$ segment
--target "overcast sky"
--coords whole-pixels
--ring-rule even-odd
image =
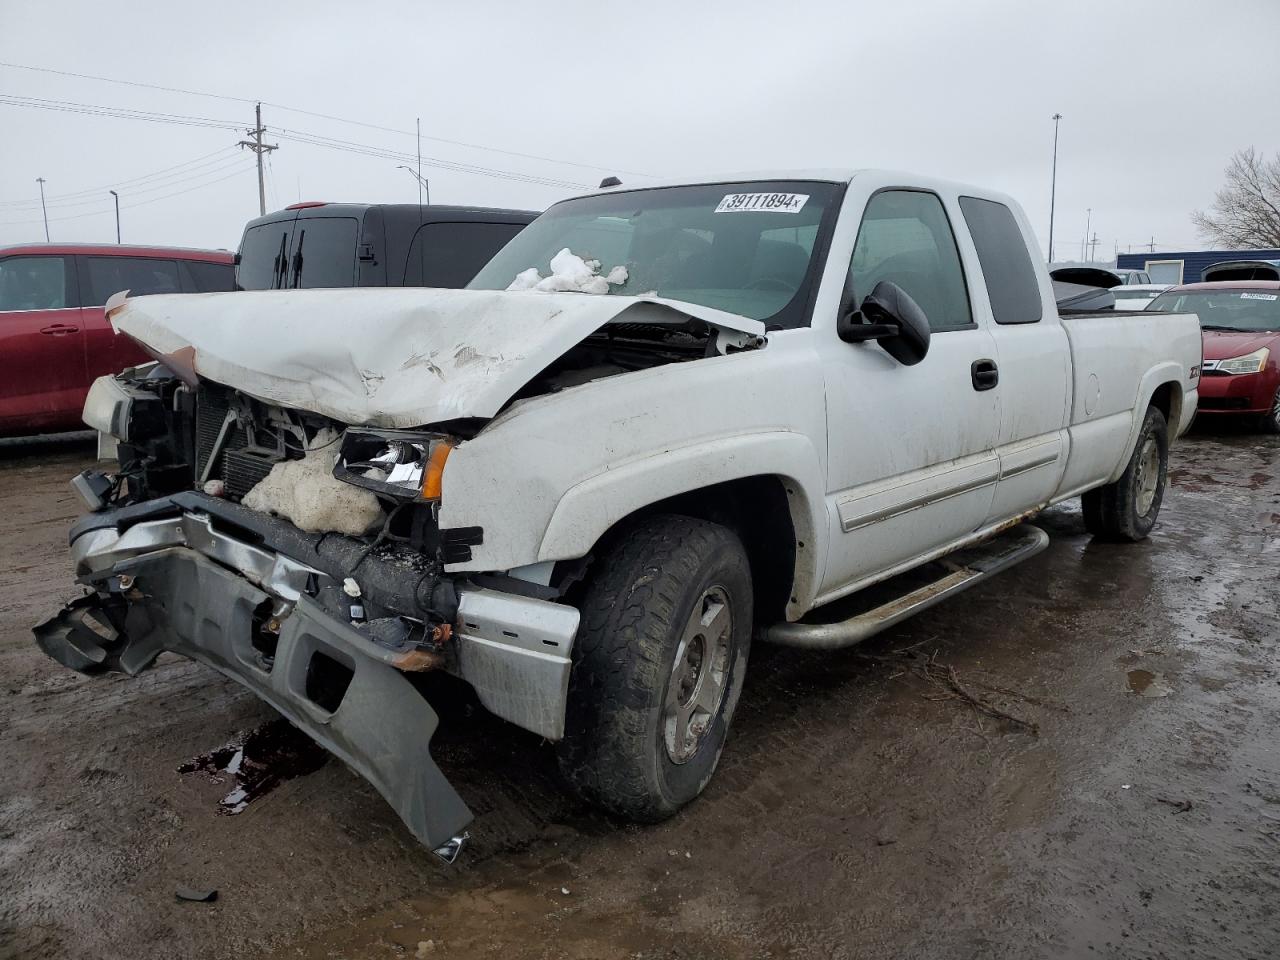
[[[1201,246],[1188,214],[1210,202],[1231,152],[1251,145],[1268,154],[1279,151],[1280,1],[1266,0],[1037,3],[1026,0],[799,2],[652,0],[642,4],[469,0],[465,3],[125,3],[0,0],[0,61],[263,101],[271,154],[267,209],[302,200],[416,202],[417,186],[396,160],[298,142],[286,136],[320,135],[384,152],[414,152],[414,119],[421,116],[424,157],[516,175],[591,185],[610,172],[635,185],[651,175],[833,166],[888,166],[974,182],[1008,191],[1024,204],[1047,248],[1053,113],[1061,112],[1055,254],[1077,258],[1090,207],[1101,260],[1155,238],[1158,250]],[[116,228],[108,188],[119,190],[124,241],[235,248],[244,222],[259,212],[252,155],[233,146],[245,131],[66,112],[65,101],[252,125],[252,104],[0,66],[0,95],[62,102],[52,111],[0,102],[0,244],[44,239],[35,177],[44,177],[53,240],[113,241]],[[434,202],[542,208],[576,190],[423,164]],[[406,131],[407,135],[311,116],[285,107]]]

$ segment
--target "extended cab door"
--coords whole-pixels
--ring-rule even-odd
[[[999,468],[995,449],[1000,423],[1000,385],[983,374],[994,362],[995,346],[990,330],[976,319],[952,224],[960,212],[931,191],[890,187],[873,193],[867,201],[855,243],[849,275],[851,303],[859,303],[880,280],[890,280],[906,291],[928,316],[932,339],[926,358],[911,367],[900,364],[874,342],[847,344],[835,338],[823,348],[828,408],[828,504],[831,542],[820,601],[848,591],[865,579],[891,570],[979,529],[989,514]]]
[[[1034,241],[1029,226],[1020,222],[1012,206],[999,200],[962,195],[958,202],[980,264],[980,278],[974,277],[975,305],[989,322],[995,342],[1003,413],[996,449],[999,465],[999,477],[988,520],[994,524],[1044,505],[1059,487],[1069,451],[1066,430],[1069,415],[1070,353],[1068,339],[1051,301],[1047,303],[1030,252]]]
[[[77,298],[77,286],[73,258],[61,255],[18,255],[0,259],[0,434],[9,435],[73,428],[80,424],[81,409],[88,384],[85,357],[83,324]]]

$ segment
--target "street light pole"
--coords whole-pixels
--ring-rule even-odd
[[[109,190],[109,193],[113,196],[115,204],[115,211],[117,231],[117,243],[120,245],[121,241],[120,217],[119,210],[119,196],[116,190]]]
[[[1059,123],[1062,118],[1061,113],[1055,113],[1052,118],[1055,126],[1054,135],[1053,158],[1051,184],[1051,202],[1049,232],[1049,241],[1048,258],[1051,263],[1053,259],[1054,240],[1053,236],[1054,228],[1054,216],[1056,196],[1056,162],[1058,146],[1058,135]]]
[[[426,197],[425,203],[430,204],[429,191],[429,179],[422,176],[414,171],[411,167],[404,165],[397,165],[397,169],[403,169],[410,173],[419,184],[420,198],[420,206],[422,202],[422,193],[425,189]]]
[[[45,198],[43,184],[46,182],[44,178],[39,177],[35,180],[40,186],[40,190],[42,209],[42,214],[44,222],[44,227],[46,235],[46,242],[50,242],[47,213],[45,205]]]

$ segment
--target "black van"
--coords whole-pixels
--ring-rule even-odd
[[[247,223],[236,259],[236,285],[239,290],[306,288],[413,286],[463,288],[498,250],[539,214],[530,211],[417,204],[337,204],[310,202],[297,204]]]

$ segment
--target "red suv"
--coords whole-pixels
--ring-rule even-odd
[[[1203,365],[1199,388],[1198,413],[1253,415],[1262,431],[1280,434],[1280,281],[1225,281],[1189,284],[1174,287],[1154,299],[1145,309],[1197,313],[1203,333]]]
[[[103,303],[114,293],[129,289],[131,296],[164,293],[230,291],[234,288],[233,254],[223,251],[93,244],[34,244],[0,248],[0,437],[81,428],[81,410],[92,380],[149,359],[128,337],[116,336],[104,316]]]

